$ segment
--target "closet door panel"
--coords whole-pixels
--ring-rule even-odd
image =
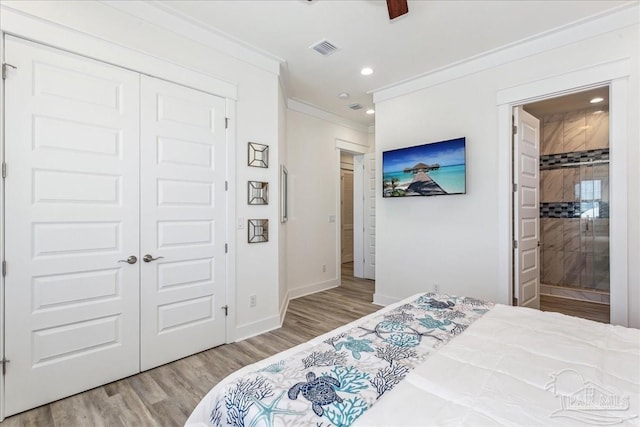
[[[102,63],[6,36],[6,61],[17,67],[6,80],[6,147],[7,177],[5,183],[6,252],[7,270],[5,285],[6,315],[5,346],[9,363],[6,376],[6,416],[139,372],[139,265],[119,261],[139,253],[139,179],[139,75]]]
[[[215,346],[225,342],[225,266],[226,196],[225,192],[226,160],[225,102],[222,98],[142,75],[141,86],[141,251],[156,259],[141,264],[141,367],[145,370]]]

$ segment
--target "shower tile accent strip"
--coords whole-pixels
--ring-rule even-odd
[[[580,218],[581,210],[581,202],[552,202],[548,203],[540,203],[540,218]],[[605,202],[599,202],[600,213],[599,218],[609,218],[609,204]]]
[[[554,202],[550,203],[540,203],[540,218],[575,218],[580,217],[580,202]]]
[[[545,155],[540,155],[540,170],[551,170],[563,167],[570,167],[571,164],[577,164],[573,167],[578,167],[577,163],[600,160],[609,160],[609,148],[605,148],[603,149],[587,150],[574,152]]]

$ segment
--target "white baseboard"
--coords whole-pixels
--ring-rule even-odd
[[[395,303],[401,300],[400,298],[392,297],[384,295],[382,295],[378,293],[374,293],[373,300],[373,304],[384,306]]]
[[[269,317],[250,323],[238,326],[235,331],[235,342],[241,341],[279,328],[281,327],[280,316],[277,315]]]
[[[238,326],[235,331],[235,342],[240,341],[271,331],[279,328],[282,326],[290,300],[337,287],[340,284],[338,278],[310,285],[288,291],[286,296],[277,316],[273,316],[254,322]]]
[[[323,282],[317,283],[294,289],[289,289],[289,299],[294,299],[302,297],[311,294],[334,288],[340,285],[340,281],[336,278]]]

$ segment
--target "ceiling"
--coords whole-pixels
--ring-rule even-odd
[[[366,108],[373,108],[372,91],[397,83],[566,25],[629,3],[625,1],[570,0],[542,1],[488,1],[480,0],[452,1],[408,0],[409,13],[390,22],[385,1],[371,0],[227,0],[204,1],[180,0],[163,0],[155,4],[178,15],[200,23],[282,61],[287,96],[363,125],[373,124],[375,115],[365,115]],[[308,47],[324,39],[334,43],[340,50],[324,57]],[[371,76],[362,76],[359,71],[367,65],[375,71]],[[365,107],[355,112],[347,107],[355,102]],[[340,92],[350,93],[348,100],[337,98]]]
[[[587,109],[597,109],[608,110],[609,104],[609,86],[605,86],[597,88],[566,95],[532,103],[522,106],[525,110],[540,119],[547,115]],[[595,98],[602,98],[602,102],[594,103],[590,102]]]

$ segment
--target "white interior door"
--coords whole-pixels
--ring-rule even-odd
[[[341,170],[341,256],[341,263],[353,262],[354,258],[354,229],[353,212],[354,176],[353,171],[347,170]]]
[[[215,346],[225,342],[225,268],[226,196],[225,192],[226,158],[225,99],[146,76],[141,78],[141,257],[147,255],[157,259],[141,263],[141,368],[145,370]]]
[[[6,374],[5,415],[9,415],[139,372],[139,263],[118,262],[139,253],[138,242],[139,74],[6,36],[6,61],[16,67],[5,80],[6,158],[7,165],[5,219],[6,223],[5,350],[9,362]]]
[[[540,142],[539,129],[539,120],[519,107],[514,109],[514,123],[516,127],[514,138],[514,181],[517,186],[514,199],[514,247],[514,292],[520,306],[539,308],[540,303],[539,288],[540,267],[539,232],[539,146]]]
[[[364,224],[364,277],[368,279],[375,280],[375,221],[376,183],[376,162],[375,153],[364,154],[364,180],[365,184],[364,193],[364,213],[365,217]]]

